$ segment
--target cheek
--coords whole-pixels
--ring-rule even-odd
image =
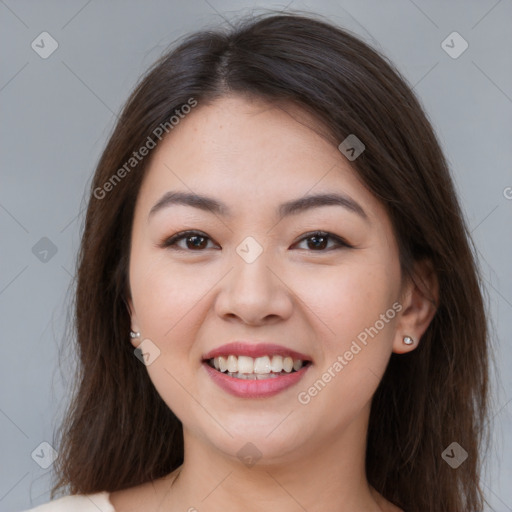
[[[197,331],[202,324],[195,320],[205,314],[202,299],[215,281],[212,275],[207,276],[171,265],[165,255],[146,255],[142,252],[133,256],[130,274],[132,294],[138,322],[144,339],[149,339],[159,349],[159,354],[147,368],[149,376],[158,393],[167,405],[181,418],[186,418],[190,411],[190,395],[183,390],[183,386],[190,388],[194,367],[200,365],[200,354],[194,348],[194,342],[197,338]]]
[[[312,287],[304,285],[304,301],[315,305],[313,309],[318,318],[315,323],[324,334],[319,340],[322,356],[316,373],[305,380],[299,391],[298,402],[306,407],[316,408],[321,411],[331,411],[322,415],[327,429],[350,420],[368,403],[378,386],[390,357],[396,319],[396,311],[393,307],[397,291],[394,272],[388,272],[382,265],[353,266],[338,272],[322,284],[322,291],[311,292]],[[334,409],[333,404],[340,404]]]
[[[154,337],[161,340],[171,338],[176,329],[185,324],[190,328],[192,311],[200,302],[215,281],[211,274],[205,275],[197,270],[191,271],[192,267],[171,265],[164,250],[161,254],[146,254],[142,252],[138,254],[134,254],[130,273],[132,294],[139,323],[145,335]]]
[[[320,268],[314,272],[304,273],[298,284],[297,294],[324,325],[327,338],[342,343],[376,322],[392,305],[398,292],[394,271],[390,270],[390,266],[359,264]]]
[[[398,293],[396,270],[390,261],[390,265],[378,264],[366,264],[346,266],[333,274],[329,280],[322,281],[321,293],[319,287],[304,286],[305,302],[317,305],[313,309],[321,320],[316,322],[324,335],[319,341],[322,355],[319,365],[320,382],[316,385],[318,375],[309,383],[322,391],[324,383],[327,391],[319,393],[317,405],[321,407],[329,407],[329,400],[345,402],[353,414],[370,399],[379,384],[391,354],[396,322],[396,311],[393,307]],[[346,410],[339,415],[347,414]]]

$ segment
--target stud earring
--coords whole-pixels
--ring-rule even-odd
[[[130,336],[132,339],[140,337],[140,332],[138,332],[130,331]]]
[[[408,336],[404,336],[403,339],[403,343],[407,345],[411,345],[414,344],[414,341],[412,337]]]

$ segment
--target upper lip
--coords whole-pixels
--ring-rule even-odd
[[[310,357],[304,354],[280,345],[269,343],[256,343],[240,341],[230,342],[214,349],[203,355],[203,360],[208,360],[216,357],[232,355],[241,356],[248,356],[254,358],[270,355],[280,355],[284,357],[288,356],[294,359],[299,359],[305,361],[311,361]]]

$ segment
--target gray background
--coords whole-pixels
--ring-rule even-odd
[[[1,431],[0,510],[17,511],[49,501],[51,466],[43,470],[30,455],[48,453],[47,448],[37,448],[45,441],[51,444],[72,381],[67,356],[60,351],[70,298],[69,291],[83,218],[84,192],[118,113],[140,74],[180,35],[264,8],[285,8],[287,3],[212,0],[162,1],[0,1],[0,45],[2,57],[0,88],[2,185],[0,190],[1,262],[0,287],[1,330],[3,353],[0,362],[0,425]],[[288,9],[314,11],[351,30],[391,58],[412,85],[428,113],[449,160],[467,219],[476,243],[488,293],[494,353],[498,363],[500,384],[493,387],[494,441],[488,455],[485,488],[490,503],[497,511],[512,511],[512,374],[505,372],[512,364],[510,337],[512,312],[511,258],[512,182],[512,72],[509,57],[512,46],[512,0],[450,1],[395,0],[391,1],[324,0],[313,2],[291,1]],[[452,31],[458,31],[470,46],[456,59],[449,57],[440,44]],[[43,60],[30,45],[44,30],[50,33],[60,46],[51,56]],[[43,252],[46,236],[58,251]]]

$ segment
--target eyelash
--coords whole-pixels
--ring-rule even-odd
[[[199,231],[188,230],[186,231],[180,232],[162,241],[159,245],[159,247],[185,252],[203,252],[204,250],[200,249],[196,250],[179,248],[176,244],[180,241],[188,238],[192,236],[199,236],[211,240],[206,234]],[[344,241],[341,237],[325,231],[316,231],[305,234],[307,235],[303,237],[296,243],[315,237],[327,238],[334,241],[338,246],[330,249],[310,250],[310,252],[327,252],[334,250],[345,248],[353,248],[353,246]]]

